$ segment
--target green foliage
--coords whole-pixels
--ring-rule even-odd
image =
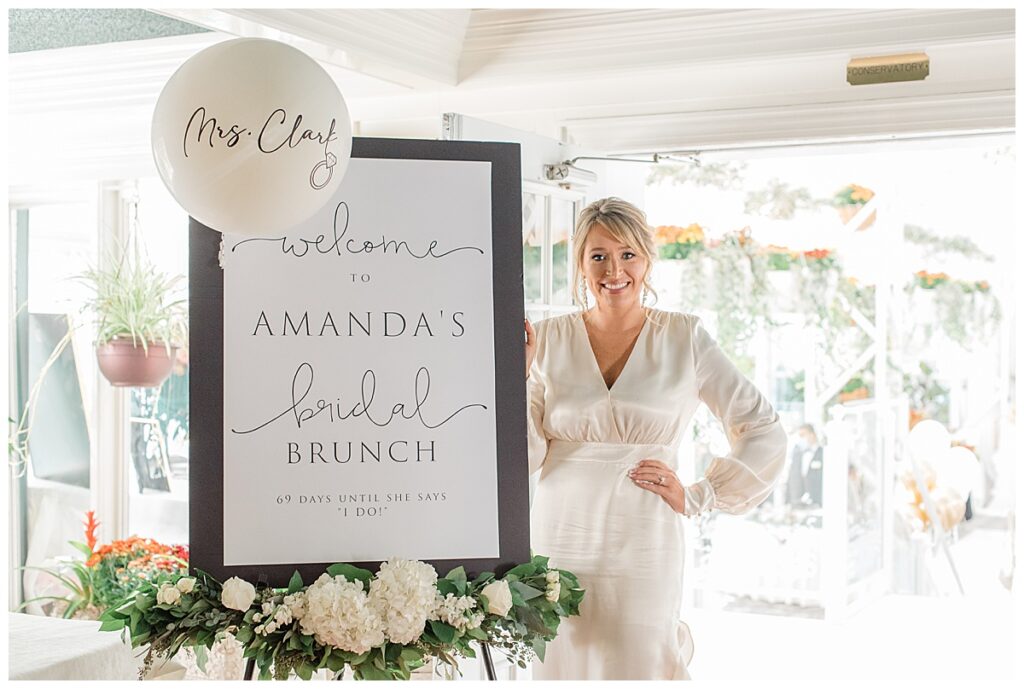
[[[794,188],[789,184],[773,177],[764,189],[749,192],[746,197],[744,211],[749,214],[755,214],[777,219],[792,219],[799,210],[812,210],[825,206],[831,205],[832,199],[815,198],[808,189],[802,187]]]
[[[926,256],[932,256],[944,253],[958,254],[970,259],[978,259],[988,262],[994,261],[994,257],[981,250],[974,241],[967,237],[963,236],[942,237],[919,226],[908,224],[904,228],[904,237],[909,243],[928,248]]]
[[[773,324],[769,309],[769,291],[766,278],[767,257],[759,251],[745,231],[725,235],[717,246],[705,253],[710,260],[707,266],[711,275],[702,274],[706,267],[702,262],[694,277],[684,278],[684,282],[698,278],[702,283],[714,285],[710,296],[702,289],[693,289],[693,293],[701,299],[700,306],[714,312],[717,322],[716,339],[720,347],[747,376],[753,374],[754,362],[749,353],[749,344],[760,328]],[[684,290],[693,283],[686,282]]]
[[[949,424],[950,398],[950,389],[938,381],[933,367],[925,361],[919,361],[917,370],[910,372],[901,370],[902,389],[907,394],[911,408],[919,413],[923,413],[924,417],[934,419],[945,425]],[[898,365],[890,359],[890,364],[899,369]]]
[[[386,680],[407,679],[431,657],[458,671],[458,657],[475,657],[474,643],[486,643],[510,656],[521,668],[534,657],[543,658],[546,643],[555,638],[561,618],[578,614],[584,593],[572,572],[548,569],[548,557],[532,556],[531,561],[512,568],[503,577],[512,592],[513,606],[504,616],[488,612],[479,627],[460,629],[437,619],[428,621],[419,639],[407,645],[386,642],[360,655],[318,643],[314,637],[304,633],[297,619],[271,633],[258,633],[256,616],[265,602],[280,606],[286,593],[296,594],[307,590],[297,572],[292,576],[287,589],[260,588],[249,611],[234,611],[220,604],[221,583],[197,570],[194,588],[174,605],[156,603],[160,582],[141,582],[135,592],[119,601],[101,615],[101,631],[126,631],[134,647],[148,645],[147,668],[156,657],[171,656],[184,646],[207,649],[229,632],[244,646],[243,657],[254,659],[261,679],[286,679],[293,674],[307,680],[318,670],[325,668],[338,675],[351,668],[354,680]],[[437,579],[437,592],[474,597],[476,610],[487,611],[488,602],[480,590],[497,580],[493,572],[482,572],[471,580],[462,566]],[[328,568],[328,573],[367,583],[374,573],[341,562]],[[554,594],[547,579],[550,571],[558,571],[559,589],[557,600],[548,600],[547,590]],[[162,580],[175,583],[177,576]]]
[[[701,162],[697,164],[658,164],[652,165],[647,180],[647,185],[653,185],[665,182],[678,185],[690,183],[699,186],[710,186],[722,189],[737,189],[741,187],[743,175],[746,168],[745,162]]]
[[[173,298],[178,283],[183,280],[183,276],[170,276],[159,271],[149,260],[136,239],[130,248],[122,247],[117,255],[111,256],[109,268],[90,268],[78,277],[93,293],[86,306],[95,314],[97,329],[97,344],[105,344],[116,338],[131,338],[134,343],[148,349],[150,343],[162,344],[166,347],[183,345],[187,340],[186,300]]]
[[[658,246],[659,258],[669,260],[674,260],[687,259],[694,252],[699,252],[703,250],[704,246],[703,242],[689,241],[685,242],[674,242]]]
[[[1001,304],[988,287],[981,284],[949,279],[933,281],[926,287],[919,276],[906,287],[906,295],[919,306],[926,300],[931,300],[935,310],[934,319],[922,324],[927,338],[931,337],[936,328],[952,341],[965,349],[970,350],[980,343],[987,342],[995,334],[1002,319]]]

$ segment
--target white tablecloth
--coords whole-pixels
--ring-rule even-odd
[[[70,620],[15,613],[8,614],[9,663],[9,680],[55,679],[60,680],[138,680],[138,666],[130,645],[121,641],[120,632],[100,632],[98,621]]]

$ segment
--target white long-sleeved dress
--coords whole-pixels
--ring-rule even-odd
[[[735,368],[694,315],[651,309],[625,366],[610,390],[601,375],[580,312],[545,319],[535,325],[537,353],[527,381],[530,473],[540,471],[531,511],[531,544],[533,553],[550,557],[550,566],[574,571],[586,592],[578,616],[562,620],[557,638],[547,646],[544,662],[534,662],[534,679],[687,679],[693,644],[688,626],[679,618],[684,557],[683,518],[659,496],[634,484],[626,472],[641,459],[657,459],[676,469],[681,436],[700,403],[704,402],[725,426],[731,449],[728,455],[715,457],[702,479],[686,488],[686,517],[716,508],[736,515],[754,508],[769,494],[785,463],[786,436],[776,412],[760,391]]]

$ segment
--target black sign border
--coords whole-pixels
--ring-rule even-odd
[[[498,484],[499,556],[495,558],[425,560],[442,576],[462,564],[470,577],[485,571],[501,576],[510,568],[530,559],[529,490],[526,429],[525,348],[522,325],[525,319],[523,292],[521,171],[520,145],[512,143],[419,140],[353,137],[351,158],[478,161],[491,163],[492,265],[495,361],[497,478]],[[190,367],[190,459],[189,504],[190,565],[222,581],[234,575],[256,584],[285,587],[296,569],[307,584],[312,583],[332,562],[321,563],[226,566],[223,561],[223,272],[218,262],[221,235],[190,216],[189,285]],[[381,561],[350,563],[377,572]]]

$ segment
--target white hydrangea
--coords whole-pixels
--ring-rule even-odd
[[[215,680],[234,680],[239,679],[243,676],[245,661],[243,657],[244,649],[232,634],[228,633],[214,643],[210,649],[204,674],[207,678]]]
[[[420,561],[393,558],[381,564],[380,570],[370,585],[369,598],[383,621],[387,638],[393,643],[409,644],[419,638],[423,631],[427,620],[434,611],[437,592],[436,588],[437,574],[433,567]]]
[[[304,634],[312,635],[318,643],[335,647],[354,653],[363,653],[385,641],[384,623],[376,607],[370,603],[369,598],[360,581],[351,582],[341,575],[333,577],[325,573],[305,592],[305,608],[301,617],[301,629]]]
[[[456,597],[452,592],[443,597],[437,594],[435,609],[431,619],[437,619],[462,631],[479,627],[485,616],[482,612],[470,613],[476,606],[476,600],[470,596]]]

